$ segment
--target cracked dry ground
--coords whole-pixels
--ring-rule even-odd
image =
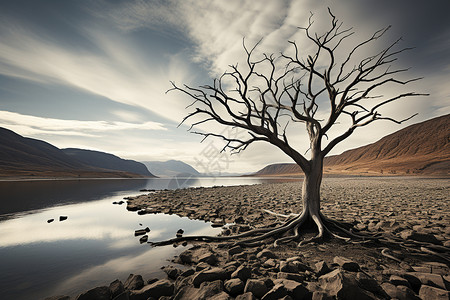
[[[231,293],[227,289],[234,277],[220,278],[222,288],[217,288],[226,297],[236,298],[249,293],[247,286],[250,280],[262,280],[267,286],[267,295],[251,295],[257,298],[269,299],[279,291],[274,289],[279,285],[288,284],[275,280],[284,279],[287,264],[298,264],[292,270],[301,277],[289,276],[305,288],[306,298],[323,299],[330,297],[344,298],[352,294],[344,286],[353,282],[371,299],[385,298],[414,299],[448,299],[449,263],[445,252],[441,257],[424,252],[414,252],[397,245],[389,245],[373,242],[366,244],[354,244],[332,239],[320,244],[309,244],[299,248],[296,243],[271,248],[271,243],[257,248],[244,248],[235,253],[230,243],[210,243],[196,242],[194,248],[184,252],[175,261],[190,265],[194,271],[182,285],[175,282],[173,296],[177,299],[189,299],[186,295],[198,295],[203,291],[201,286],[192,286],[192,280],[211,269],[218,268],[235,270],[244,267],[250,269],[250,277],[245,280],[239,295]],[[322,212],[333,219],[350,222],[358,229],[371,232],[388,232],[403,240],[406,246],[412,240],[429,243],[443,247],[450,247],[450,212],[449,193],[450,184],[449,179],[381,177],[375,178],[353,177],[349,178],[325,178],[322,185]],[[157,192],[128,199],[128,209],[142,214],[151,213],[170,213],[220,224],[224,222],[234,224],[225,228],[222,233],[226,235],[273,223],[277,218],[260,210],[265,209],[284,214],[301,212],[301,182],[282,183],[227,187],[195,188]],[[336,285],[336,278],[325,278],[332,275],[339,277],[341,289],[330,285],[330,280]],[[342,259],[356,264],[356,269],[348,270]],[[367,287],[368,279],[375,280],[375,291]],[[264,251],[271,251],[273,258],[259,254]],[[328,271],[323,274],[323,264],[329,266]],[[314,232],[305,232],[305,237],[313,236]],[[182,272],[172,271],[176,279]],[[381,254],[383,249],[387,249],[388,257]],[[284,296],[294,297],[288,293]],[[187,261],[182,257],[190,257]],[[216,280],[208,280],[208,284]],[[208,261],[212,266],[205,265]],[[205,283],[203,289],[208,289]]]

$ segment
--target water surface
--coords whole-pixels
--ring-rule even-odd
[[[248,178],[180,178],[176,179],[57,180],[8,182],[0,182],[0,289],[3,299],[43,299],[49,296],[60,294],[75,296],[81,291],[97,286],[106,285],[116,279],[124,281],[130,273],[141,274],[145,280],[163,275],[160,267],[169,264],[169,260],[185,249],[181,246],[176,248],[169,246],[153,248],[148,244],[140,244],[139,237],[134,237],[134,230],[150,227],[149,240],[156,241],[174,237],[177,230],[181,228],[189,235],[198,234],[217,234],[221,230],[212,228],[208,223],[166,214],[140,215],[126,210],[126,202],[122,205],[112,205],[127,196],[142,194],[141,189],[172,189],[193,186],[204,186],[252,184],[270,181],[270,179]],[[67,220],[59,221],[59,216],[68,216]],[[55,220],[48,224],[49,219]]]

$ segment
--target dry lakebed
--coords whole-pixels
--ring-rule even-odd
[[[341,241],[337,239],[327,239],[322,243],[311,243],[300,247],[294,242],[274,247],[270,239],[263,245],[248,248],[235,245],[233,241],[221,242],[206,242],[198,241],[173,245],[187,248],[179,256],[172,258],[175,263],[163,267],[167,278],[143,278],[138,273],[117,280],[108,285],[93,288],[78,295],[76,299],[312,299],[449,299],[450,281],[449,271],[450,227],[449,179],[402,177],[339,177],[335,178],[324,178],[321,192],[323,213],[330,218],[351,223],[361,232],[380,233],[392,237],[392,243],[374,240],[364,244]],[[223,226],[222,235],[231,235],[273,223],[280,217],[265,213],[263,209],[285,214],[301,212],[301,181],[256,185],[168,190],[152,192],[135,197],[126,197],[128,210],[141,214],[166,213],[212,222],[213,226]],[[316,235],[313,228],[304,232],[302,239]],[[71,299],[62,295],[46,299]],[[190,235],[181,228],[177,235]]]

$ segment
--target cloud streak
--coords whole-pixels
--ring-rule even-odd
[[[0,111],[0,126],[8,128],[26,135],[47,134],[73,136],[86,136],[93,137],[100,133],[112,132],[128,130],[152,130],[163,131],[167,130],[163,124],[152,122],[136,123],[118,122],[96,121],[65,120],[50,118],[45,118],[4,111]]]

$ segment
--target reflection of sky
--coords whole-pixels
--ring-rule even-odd
[[[57,180],[26,182],[0,182],[0,200],[9,199],[1,205],[0,215],[0,289],[3,299],[38,299],[59,294],[68,294],[74,296],[81,291],[97,286],[106,285],[116,279],[125,280],[130,273],[141,274],[146,279],[156,275],[163,275],[159,267],[169,264],[168,260],[182,251],[183,247],[174,248],[170,246],[152,248],[147,244],[139,244],[139,237],[134,237],[134,231],[148,226],[151,230],[149,234],[149,241],[157,241],[174,237],[177,230],[183,229],[186,235],[219,233],[220,229],[214,229],[202,221],[195,221],[173,215],[140,215],[126,210],[126,204],[113,206],[112,202],[123,200],[123,197],[141,194],[140,189],[171,189],[190,186],[209,186],[255,184],[270,180],[254,178],[201,178],[177,179],[165,178],[163,179],[118,180]],[[68,216],[67,220],[60,222],[59,216]],[[9,219],[1,221],[7,214]],[[56,219],[51,223],[46,223],[50,219]]]
[[[183,250],[183,247],[175,248],[171,246],[152,248],[147,244],[139,244],[139,237],[134,237],[134,230],[146,227],[150,227],[149,240],[159,240],[174,237],[177,230],[181,228],[188,234],[212,234],[219,232],[202,221],[194,221],[173,215],[141,215],[126,211],[126,204],[113,206],[112,202],[122,200],[122,196],[114,196],[98,201],[54,207],[21,217],[0,222],[0,288],[7,299],[27,299],[58,294],[71,294],[100,285],[106,285],[116,279],[125,280],[130,273],[140,274],[147,278],[161,274],[160,267],[167,264],[169,259]],[[60,222],[59,215],[69,216],[67,220]],[[47,219],[56,219],[51,223],[47,223]]]

